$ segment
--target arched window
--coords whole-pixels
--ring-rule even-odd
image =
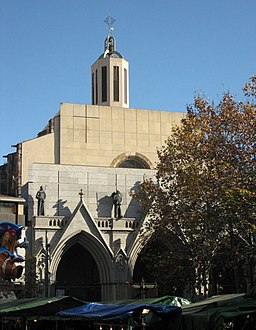
[[[137,158],[139,157],[128,156],[125,160],[121,161],[117,166],[117,167],[122,168],[138,168],[147,169],[149,168],[147,164],[141,159]]]
[[[147,169],[154,169],[154,167],[152,163],[147,157],[142,154],[137,152],[133,153],[126,152],[126,153],[119,154],[112,162],[110,165],[111,167],[124,168],[128,168]]]

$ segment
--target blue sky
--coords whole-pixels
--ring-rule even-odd
[[[59,110],[59,102],[84,103],[91,104],[91,66],[103,51],[103,42],[108,32],[104,20],[109,14],[116,19],[113,33],[117,43],[117,49],[130,63],[130,107],[176,111],[186,111],[186,105],[191,104],[196,93],[200,92],[216,100],[226,91],[236,94],[238,100],[242,98],[242,87],[255,72],[256,52],[256,0],[128,0],[0,0],[0,110],[1,115],[0,164],[4,162],[2,156],[14,151],[11,145],[34,137]]]

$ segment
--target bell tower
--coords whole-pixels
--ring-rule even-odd
[[[91,67],[92,79],[92,105],[114,106],[128,108],[129,106],[129,64],[120,53],[116,51],[116,41],[112,34],[113,28],[113,23],[116,21],[110,16],[108,16],[105,21],[108,27],[108,35],[105,40],[104,45],[104,52]]]

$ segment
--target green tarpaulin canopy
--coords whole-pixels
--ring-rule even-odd
[[[256,319],[256,299],[249,292],[247,295],[243,294],[234,294],[215,296],[197,303],[193,303],[188,306],[182,306],[183,329],[186,330],[213,330],[222,330],[225,324],[230,323],[237,327],[236,329],[248,329],[243,326],[247,324],[252,324]],[[247,328],[252,329],[254,328]]]
[[[19,299],[4,303],[0,304],[0,317],[7,316],[13,316],[11,315],[20,316],[54,316],[57,312],[82,305],[84,302],[73,297],[67,296],[61,296],[63,297],[39,298],[35,298]]]

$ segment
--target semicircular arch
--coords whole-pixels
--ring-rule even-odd
[[[125,152],[125,153],[120,154],[115,158],[113,160],[110,165],[112,167],[126,167],[139,168],[150,169],[154,169],[154,167],[152,163],[147,157],[142,154],[137,152],[133,153],[129,152]]]

